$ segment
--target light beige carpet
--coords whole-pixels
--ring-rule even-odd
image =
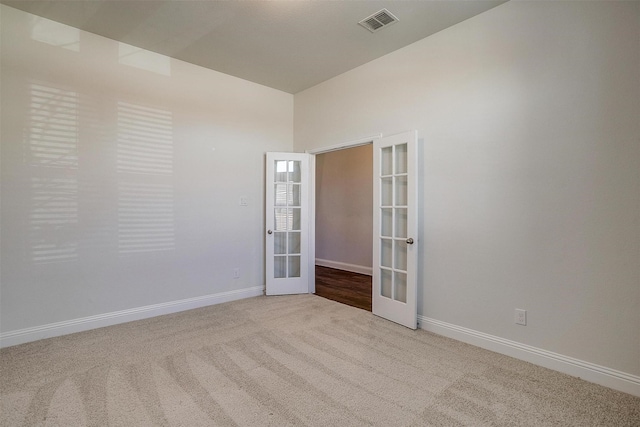
[[[0,420],[1,426],[42,425],[139,426],[152,425],[183,426],[423,426],[640,426],[640,398],[625,394],[420,330],[412,331],[375,317],[371,313],[310,295],[278,297],[259,297],[6,348],[0,352],[1,397]]]

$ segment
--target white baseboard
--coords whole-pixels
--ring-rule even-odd
[[[321,259],[316,258],[315,263],[316,265],[331,268],[362,274],[372,276],[372,268],[370,267],[356,265],[334,261]]]
[[[640,376],[633,375],[538,348],[437,320],[422,316],[418,316],[420,328],[428,331],[522,360],[551,369],[617,390],[640,397]]]
[[[29,342],[98,328],[178,312],[255,296],[264,295],[264,286],[258,286],[244,289],[225,292],[146,306],[64,321],[2,333],[0,335],[0,348],[7,347]]]

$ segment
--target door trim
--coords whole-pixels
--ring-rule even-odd
[[[307,251],[309,255],[308,262],[308,279],[309,283],[308,292],[311,294],[315,294],[316,290],[315,269],[316,245],[315,241],[316,235],[315,231],[316,213],[316,190],[315,192],[316,181],[315,177],[316,171],[316,155],[308,152],[309,156],[309,218],[308,231],[309,241]]]
[[[378,139],[384,137],[381,133],[376,135],[360,138],[353,140],[329,146],[323,147],[317,149],[307,150],[305,152],[314,156],[317,154],[322,154],[330,152],[344,149],[353,148],[364,145],[372,144],[375,139]]]

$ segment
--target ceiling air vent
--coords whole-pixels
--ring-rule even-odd
[[[383,9],[360,21],[358,24],[364,27],[370,31],[375,32],[386,26],[390,25],[398,21],[398,18],[386,9]]]

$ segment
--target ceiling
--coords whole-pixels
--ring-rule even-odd
[[[0,0],[3,4],[93,33],[290,93],[299,92],[483,12],[505,1],[459,0],[435,1],[426,0],[382,1],[373,0],[309,1],[238,1],[74,0],[30,1]],[[373,33],[358,25],[359,21],[383,8],[387,8],[400,21]]]

